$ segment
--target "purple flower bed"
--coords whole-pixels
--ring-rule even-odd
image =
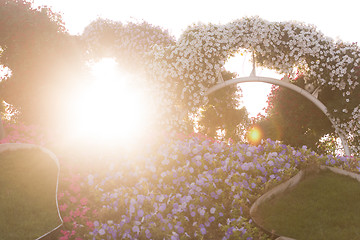
[[[218,142],[198,137],[191,137],[180,140],[169,141],[161,146],[155,154],[129,159],[120,158],[114,159],[117,164],[112,166],[107,173],[98,173],[87,176],[86,188],[91,188],[91,192],[98,197],[97,201],[98,219],[94,219],[92,229],[86,238],[99,239],[252,239],[269,239],[269,237],[254,225],[249,215],[250,206],[257,198],[271,187],[290,178],[307,165],[320,164],[335,166],[356,172],[360,172],[360,164],[355,158],[324,156],[320,156],[310,151],[305,147],[297,149],[269,140],[258,146],[252,146],[247,144]]]
[[[319,164],[333,166],[357,173],[360,173],[360,163],[358,158],[327,155],[318,155],[305,147],[298,149],[269,140],[264,141],[261,145],[253,146],[248,144],[219,142],[198,135],[194,136],[180,137],[168,141],[157,147],[141,147],[141,154],[131,156],[123,153],[95,164],[98,168],[87,170],[83,159],[78,163],[64,159],[60,156],[61,169],[58,198],[59,206],[64,223],[60,240],[75,239],[75,240],[90,239],[270,239],[270,237],[261,231],[250,219],[249,210],[253,202],[270,188],[294,176],[300,169]],[[28,142],[22,132],[29,132],[27,127],[19,131],[14,131],[2,142]],[[32,136],[38,136],[30,131]]]

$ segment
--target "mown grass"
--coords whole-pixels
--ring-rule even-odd
[[[306,178],[302,181],[294,188],[285,192],[262,204],[259,208],[256,214],[256,220],[266,229],[274,232],[279,235],[290,237],[300,240],[319,240],[324,239],[328,240],[355,239],[360,239],[360,183],[354,179],[346,176],[339,175],[327,170]]]
[[[0,154],[0,233],[1,239],[36,239],[61,224],[57,211],[56,204],[56,191],[57,167],[53,160],[47,155],[39,150],[27,150],[7,151]]]

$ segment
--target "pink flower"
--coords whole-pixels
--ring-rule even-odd
[[[92,230],[94,226],[93,222],[89,221],[88,222],[87,220],[86,225]]]
[[[89,200],[85,197],[83,197],[83,199],[82,197],[80,201],[81,205],[86,205],[88,201]]]
[[[59,193],[58,194],[58,199],[60,199],[65,195],[63,194],[65,193],[61,192]]]
[[[66,235],[61,237],[60,236],[59,240],[68,240],[70,238]]]
[[[61,230],[61,234],[65,235],[59,238],[61,240],[68,240],[69,238],[69,233],[70,235],[69,231],[67,231]]]
[[[80,216],[81,213],[78,207],[75,211],[72,211],[71,209],[70,214],[71,217],[76,217]]]
[[[77,201],[77,200],[73,195],[72,197],[71,195],[70,200],[72,203],[76,203]]]
[[[69,188],[75,193],[76,193],[80,191],[80,186],[76,183],[72,183]]]
[[[71,218],[67,216],[65,216],[64,218],[63,216],[63,221],[64,223],[72,221],[71,220]]]
[[[65,211],[67,209],[68,205],[66,204],[62,204],[64,205],[60,205],[59,209],[61,210],[59,211]]]
[[[86,207],[84,207],[82,211],[82,215],[85,215],[86,214],[89,209],[90,211],[90,208]]]

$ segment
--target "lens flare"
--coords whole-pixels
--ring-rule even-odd
[[[261,128],[255,126],[249,129],[251,130],[248,131],[247,138],[248,142],[253,145],[258,145],[261,141],[262,137],[263,139],[263,134]]]
[[[152,97],[143,89],[139,88],[133,83],[138,76],[119,71],[115,60],[111,59],[104,59],[93,66],[93,73],[95,80],[85,90],[85,88],[74,97],[72,114],[73,118],[73,123],[71,129],[71,134],[73,138],[83,142],[96,142],[97,144],[104,143],[104,145],[126,145],[129,149],[131,144],[136,148],[136,143],[141,140],[144,136],[145,131],[149,131],[154,120],[154,114],[156,110],[152,101]]]

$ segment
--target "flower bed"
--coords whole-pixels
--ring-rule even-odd
[[[160,144],[148,147],[142,146],[142,152],[135,156],[123,153],[91,164],[92,159],[84,154],[76,164],[76,157],[67,159],[71,152],[59,156],[61,168],[58,197],[59,207],[64,223],[61,234],[60,240],[73,239],[200,239],[270,239],[251,220],[249,210],[253,202],[270,188],[290,178],[307,166],[322,164],[360,173],[360,164],[358,159],[350,157],[319,156],[305,147],[298,149],[268,140],[257,146],[232,142],[228,143],[216,141],[200,135],[184,136],[179,135]],[[24,142],[46,144],[32,128],[13,126],[14,132],[1,142]],[[9,125],[5,129],[11,129]]]
[[[6,136],[2,139],[0,139],[0,144],[5,143],[28,143],[37,144],[42,146],[45,144],[46,140],[44,135],[43,134],[39,134],[39,127],[38,127],[34,125],[26,125],[22,123],[3,122]]]
[[[159,147],[156,153],[134,157],[120,156],[104,169],[88,174],[68,174],[61,183],[59,196],[60,208],[64,222],[63,239],[232,239],[266,239],[270,237],[260,231],[250,219],[249,210],[252,203],[269,188],[289,178],[308,165],[323,164],[334,166],[356,172],[360,172],[359,162],[352,158],[327,156],[319,156],[305,148],[297,149],[268,140],[258,146],[236,143],[224,143],[197,136],[191,136],[176,140],[170,140]]]

